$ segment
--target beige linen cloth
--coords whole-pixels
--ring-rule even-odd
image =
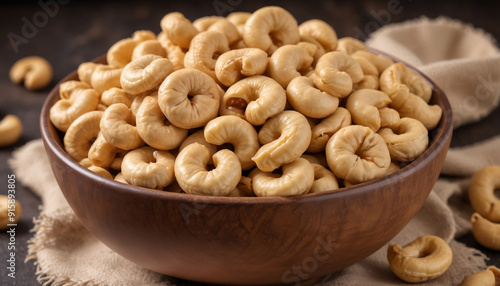
[[[191,282],[177,280],[144,269],[124,259],[105,246],[83,227],[64,199],[52,174],[40,139],[27,144],[14,153],[10,163],[18,178],[41,197],[43,205],[40,217],[35,220],[34,237],[30,240],[27,260],[34,260],[37,267],[38,281],[44,285],[191,285]],[[455,127],[482,119],[498,105],[500,94],[500,52],[491,37],[483,32],[453,20],[443,18],[433,19],[422,18],[402,23],[389,25],[378,31],[367,41],[368,45],[398,57],[417,67],[434,80],[446,93],[453,107]],[[467,201],[468,180],[474,172],[487,165],[500,163],[500,135],[472,146],[450,149],[442,174],[455,175],[454,179],[440,178],[420,211],[411,221],[391,242],[404,245],[421,235],[431,234],[440,236],[450,244],[454,254],[453,263],[444,275],[424,285],[458,285],[463,278],[487,266],[486,257],[477,250],[465,246],[453,239],[470,230],[469,220],[472,210]],[[387,245],[369,257],[324,279],[322,285],[406,285],[390,271],[386,257]]]

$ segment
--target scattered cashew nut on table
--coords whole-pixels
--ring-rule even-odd
[[[15,216],[14,217],[14,221],[10,221],[10,217],[11,218],[8,214],[8,210],[13,208],[9,206],[13,203],[12,202],[7,195],[0,195],[0,231],[6,229],[7,229],[9,224],[16,224],[19,220],[21,216],[22,212],[22,208],[20,203],[17,199],[13,204],[14,204],[14,208],[13,212]]]
[[[473,235],[477,242],[486,247],[490,249],[500,251],[500,223],[495,223],[490,221],[482,216],[478,213],[474,213],[471,218],[472,230]]]
[[[23,128],[22,123],[18,116],[12,115],[6,115],[0,122],[0,147],[5,147],[13,144],[18,141],[22,134]]]
[[[48,86],[52,80],[53,75],[53,71],[52,67],[48,61],[41,57],[37,56],[30,56],[21,59],[14,63],[10,70],[9,74],[11,81],[17,84],[23,83],[26,88],[30,90],[39,90],[44,88]]]
[[[494,286],[498,285],[498,281],[500,280],[500,269],[494,266],[488,266],[486,270],[483,270],[467,277],[462,281],[461,286]]]
[[[500,165],[491,165],[483,168],[474,174],[470,181],[469,190],[469,199],[474,210],[482,216],[495,223],[500,223],[500,199],[494,195],[495,190],[500,188]]]

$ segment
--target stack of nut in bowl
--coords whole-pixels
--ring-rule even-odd
[[[68,81],[60,84],[60,100],[50,109],[50,119],[54,126],[64,133],[64,149],[72,158],[92,171],[112,180],[143,187],[190,194],[221,196],[288,196],[336,190],[386,176],[419,157],[427,149],[429,141],[428,131],[434,129],[441,119],[442,111],[438,105],[428,105],[432,92],[427,82],[403,64],[368,50],[361,41],[351,38],[338,38],[333,28],[323,21],[314,19],[299,24],[290,13],[279,7],[264,7],[252,13],[235,12],[225,17],[204,17],[191,22],[178,12],[168,13],[160,22],[162,32],[157,35],[150,31],[136,31],[131,37],[118,41],[106,53],[107,64],[87,62],[78,67],[78,81]]]

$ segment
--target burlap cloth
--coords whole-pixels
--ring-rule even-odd
[[[16,151],[10,161],[10,165],[21,182],[30,188],[41,197],[43,205],[40,217],[35,219],[34,237],[29,241],[27,260],[35,260],[39,282],[44,285],[188,285],[190,282],[176,280],[144,269],[124,259],[105,246],[83,227],[66,202],[51,172],[41,141],[35,140]],[[455,126],[480,120],[497,106],[500,96],[500,53],[493,39],[484,32],[458,22],[443,18],[433,20],[422,18],[403,23],[388,25],[373,34],[367,42],[368,45],[398,57],[417,67],[435,81],[446,93],[453,108]],[[445,275],[425,285],[455,285],[460,283],[464,277],[473,273],[486,266],[485,256],[475,249],[469,248],[453,239],[470,230],[469,218],[472,213],[467,196],[468,182],[471,175],[483,166],[500,163],[500,136],[463,148],[450,149],[442,174],[457,176],[450,179],[440,178],[421,210],[411,221],[391,242],[405,244],[422,235],[431,234],[440,236],[450,244],[454,254],[453,263]],[[387,245],[364,260],[328,277],[323,281],[324,285],[396,285],[404,283],[393,275],[386,260]]]

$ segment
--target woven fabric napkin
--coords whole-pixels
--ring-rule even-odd
[[[29,241],[27,260],[36,260],[38,281],[44,285],[189,285],[193,283],[178,280],[146,270],[121,257],[104,245],[83,227],[65,200],[52,174],[41,140],[34,140],[16,151],[9,162],[18,179],[41,197],[43,205],[41,215],[35,219],[34,237]],[[374,33],[366,43],[370,46],[398,57],[417,67],[435,81],[446,93],[453,108],[455,128],[463,124],[480,120],[497,106],[500,98],[500,53],[491,37],[485,33],[456,21],[443,18],[433,19],[422,18],[415,20],[386,26]],[[453,264],[444,275],[424,285],[458,285],[464,277],[476,272],[486,266],[485,255],[458,242],[454,238],[470,230],[469,219],[473,211],[467,201],[468,178],[475,172],[486,165],[500,164],[500,136],[462,148],[450,149],[442,173],[457,176],[453,179],[440,178],[422,208],[410,222],[391,242],[403,245],[422,235],[431,234],[440,236],[450,244],[454,254]],[[391,272],[386,257],[387,245],[369,257],[324,279],[322,285],[406,285]]]

